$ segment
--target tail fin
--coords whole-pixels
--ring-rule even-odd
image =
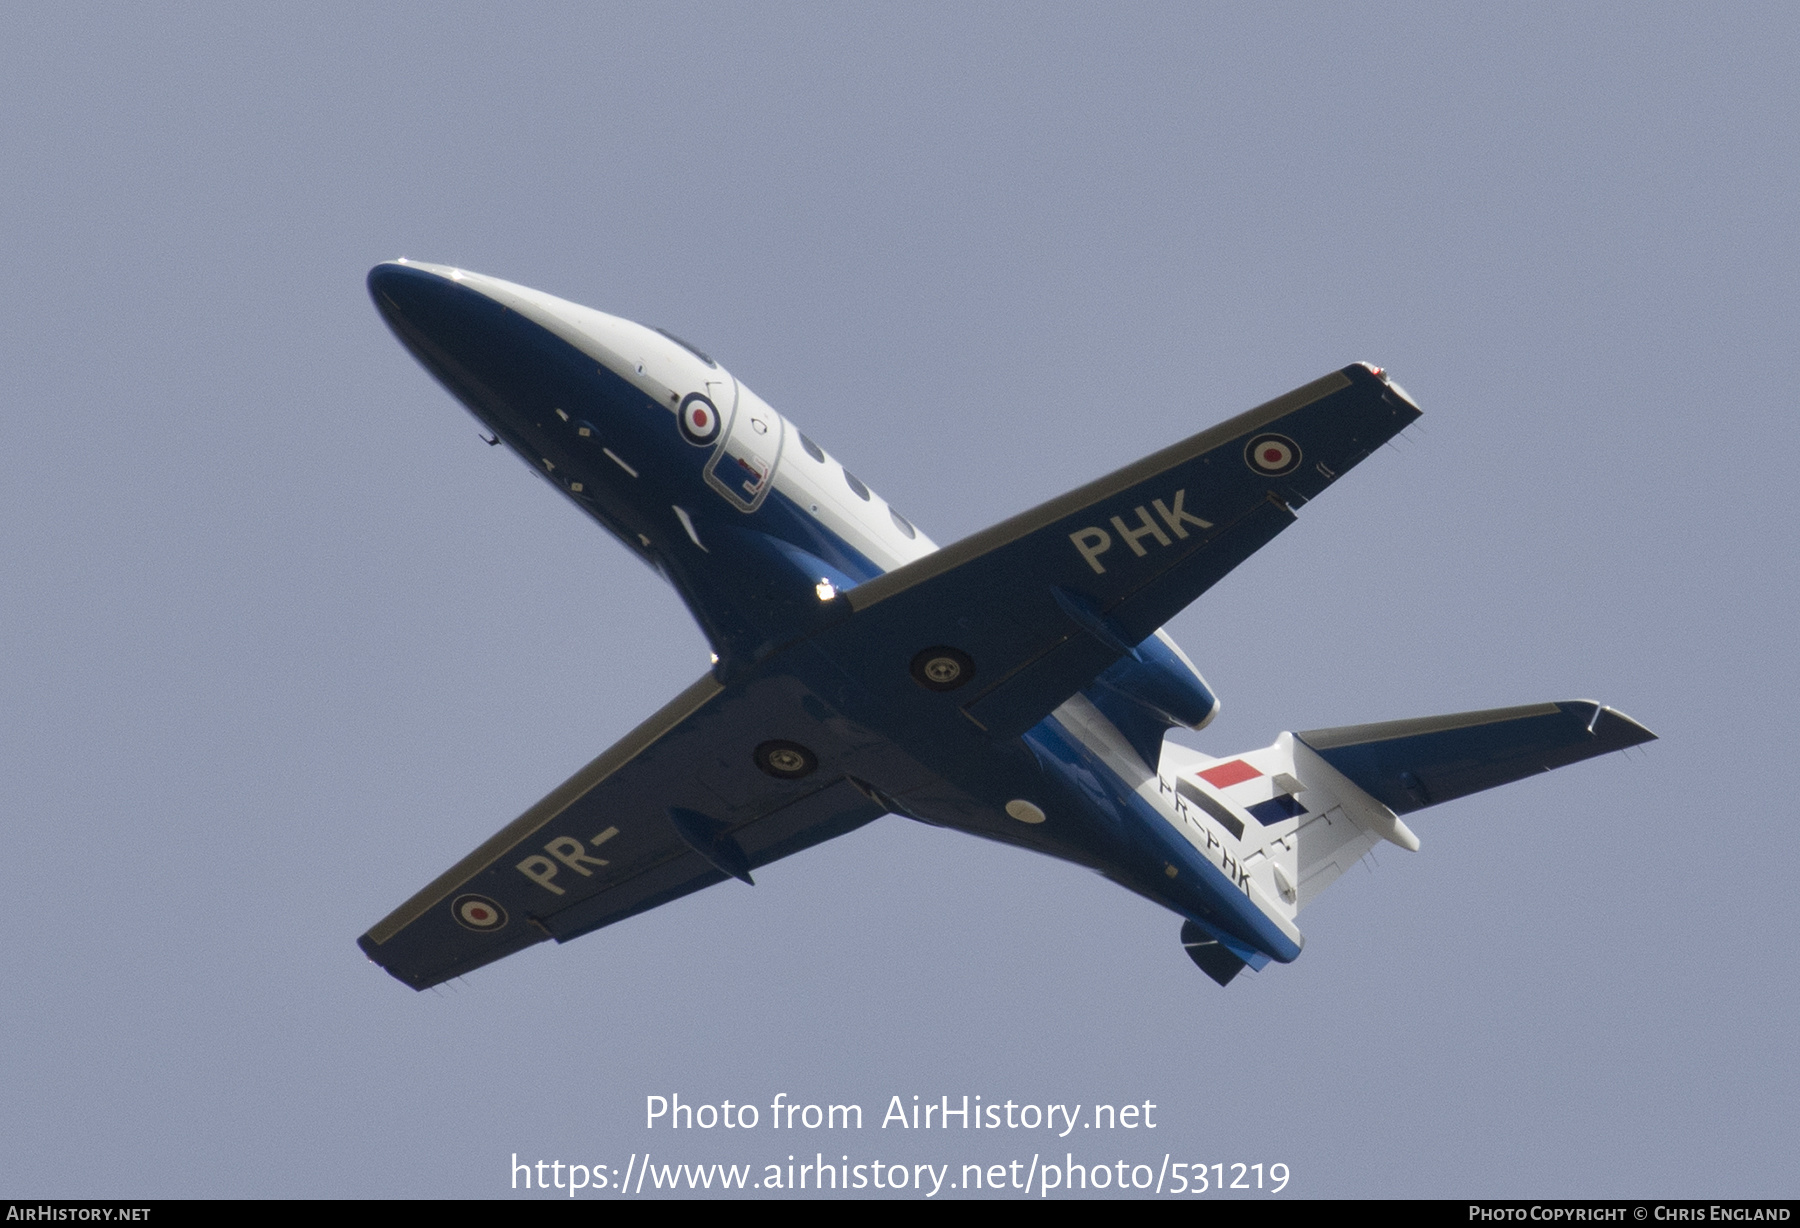
[[[1221,761],[1172,743],[1164,747],[1160,776],[1173,779],[1175,794],[1213,819],[1221,836],[1235,841],[1237,861],[1261,890],[1250,894],[1260,907],[1289,921],[1370,849],[1383,840],[1416,852],[1420,843],[1399,815],[1653,739],[1655,735],[1623,714],[1589,701],[1567,701],[1280,735],[1271,747]],[[1245,963],[1192,921],[1182,931],[1190,957],[1215,980],[1224,985]]]

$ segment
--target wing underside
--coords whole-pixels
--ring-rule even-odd
[[[803,689],[786,677],[769,678],[727,691],[708,675],[365,934],[358,942],[370,958],[408,985],[425,988],[549,938],[567,940],[750,870],[865,824],[885,811],[844,776],[868,738],[841,720],[819,720]],[[806,747],[810,761],[799,763],[792,779],[767,771],[768,747],[788,742]]]
[[[1379,375],[1359,364],[1318,380],[1110,475],[851,590],[855,615],[817,637],[834,657],[868,673],[903,674],[922,650],[941,645],[962,653],[972,675],[952,697],[964,716],[995,737],[1012,737],[1033,726],[1287,527],[1302,506],[1420,415],[1417,408]]]

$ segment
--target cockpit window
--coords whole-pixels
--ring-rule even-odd
[[[871,497],[871,493],[865,485],[846,469],[843,474],[850,489],[861,499],[867,502]]]
[[[802,433],[798,436],[803,448],[809,456],[818,462],[823,463],[826,458],[821,448],[813,441]]]
[[[658,327],[653,330],[677,344],[699,359],[709,368],[716,368],[718,364],[708,355],[693,345],[665,329]]]
[[[896,527],[908,538],[912,539],[916,537],[916,531],[914,527],[906,518],[890,507],[890,515]]]

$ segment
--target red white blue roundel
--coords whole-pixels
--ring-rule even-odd
[[[678,412],[678,420],[681,434],[688,442],[697,446],[708,446],[717,439],[720,427],[719,413],[713,403],[703,394],[695,393],[689,395],[681,402]]]
[[[1280,434],[1264,433],[1253,438],[1246,447],[1245,460],[1253,471],[1266,476],[1279,476],[1287,474],[1298,468],[1301,462],[1301,449],[1290,439]]]
[[[452,912],[458,923],[468,929],[478,931],[492,931],[500,929],[506,924],[507,914],[499,904],[488,897],[472,894],[465,894],[455,899],[452,904]]]

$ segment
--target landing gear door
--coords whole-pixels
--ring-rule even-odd
[[[723,442],[717,447],[705,470],[707,483],[739,510],[748,513],[757,510],[771,487],[783,444],[785,427],[783,418],[747,388],[738,384],[736,406]]]

